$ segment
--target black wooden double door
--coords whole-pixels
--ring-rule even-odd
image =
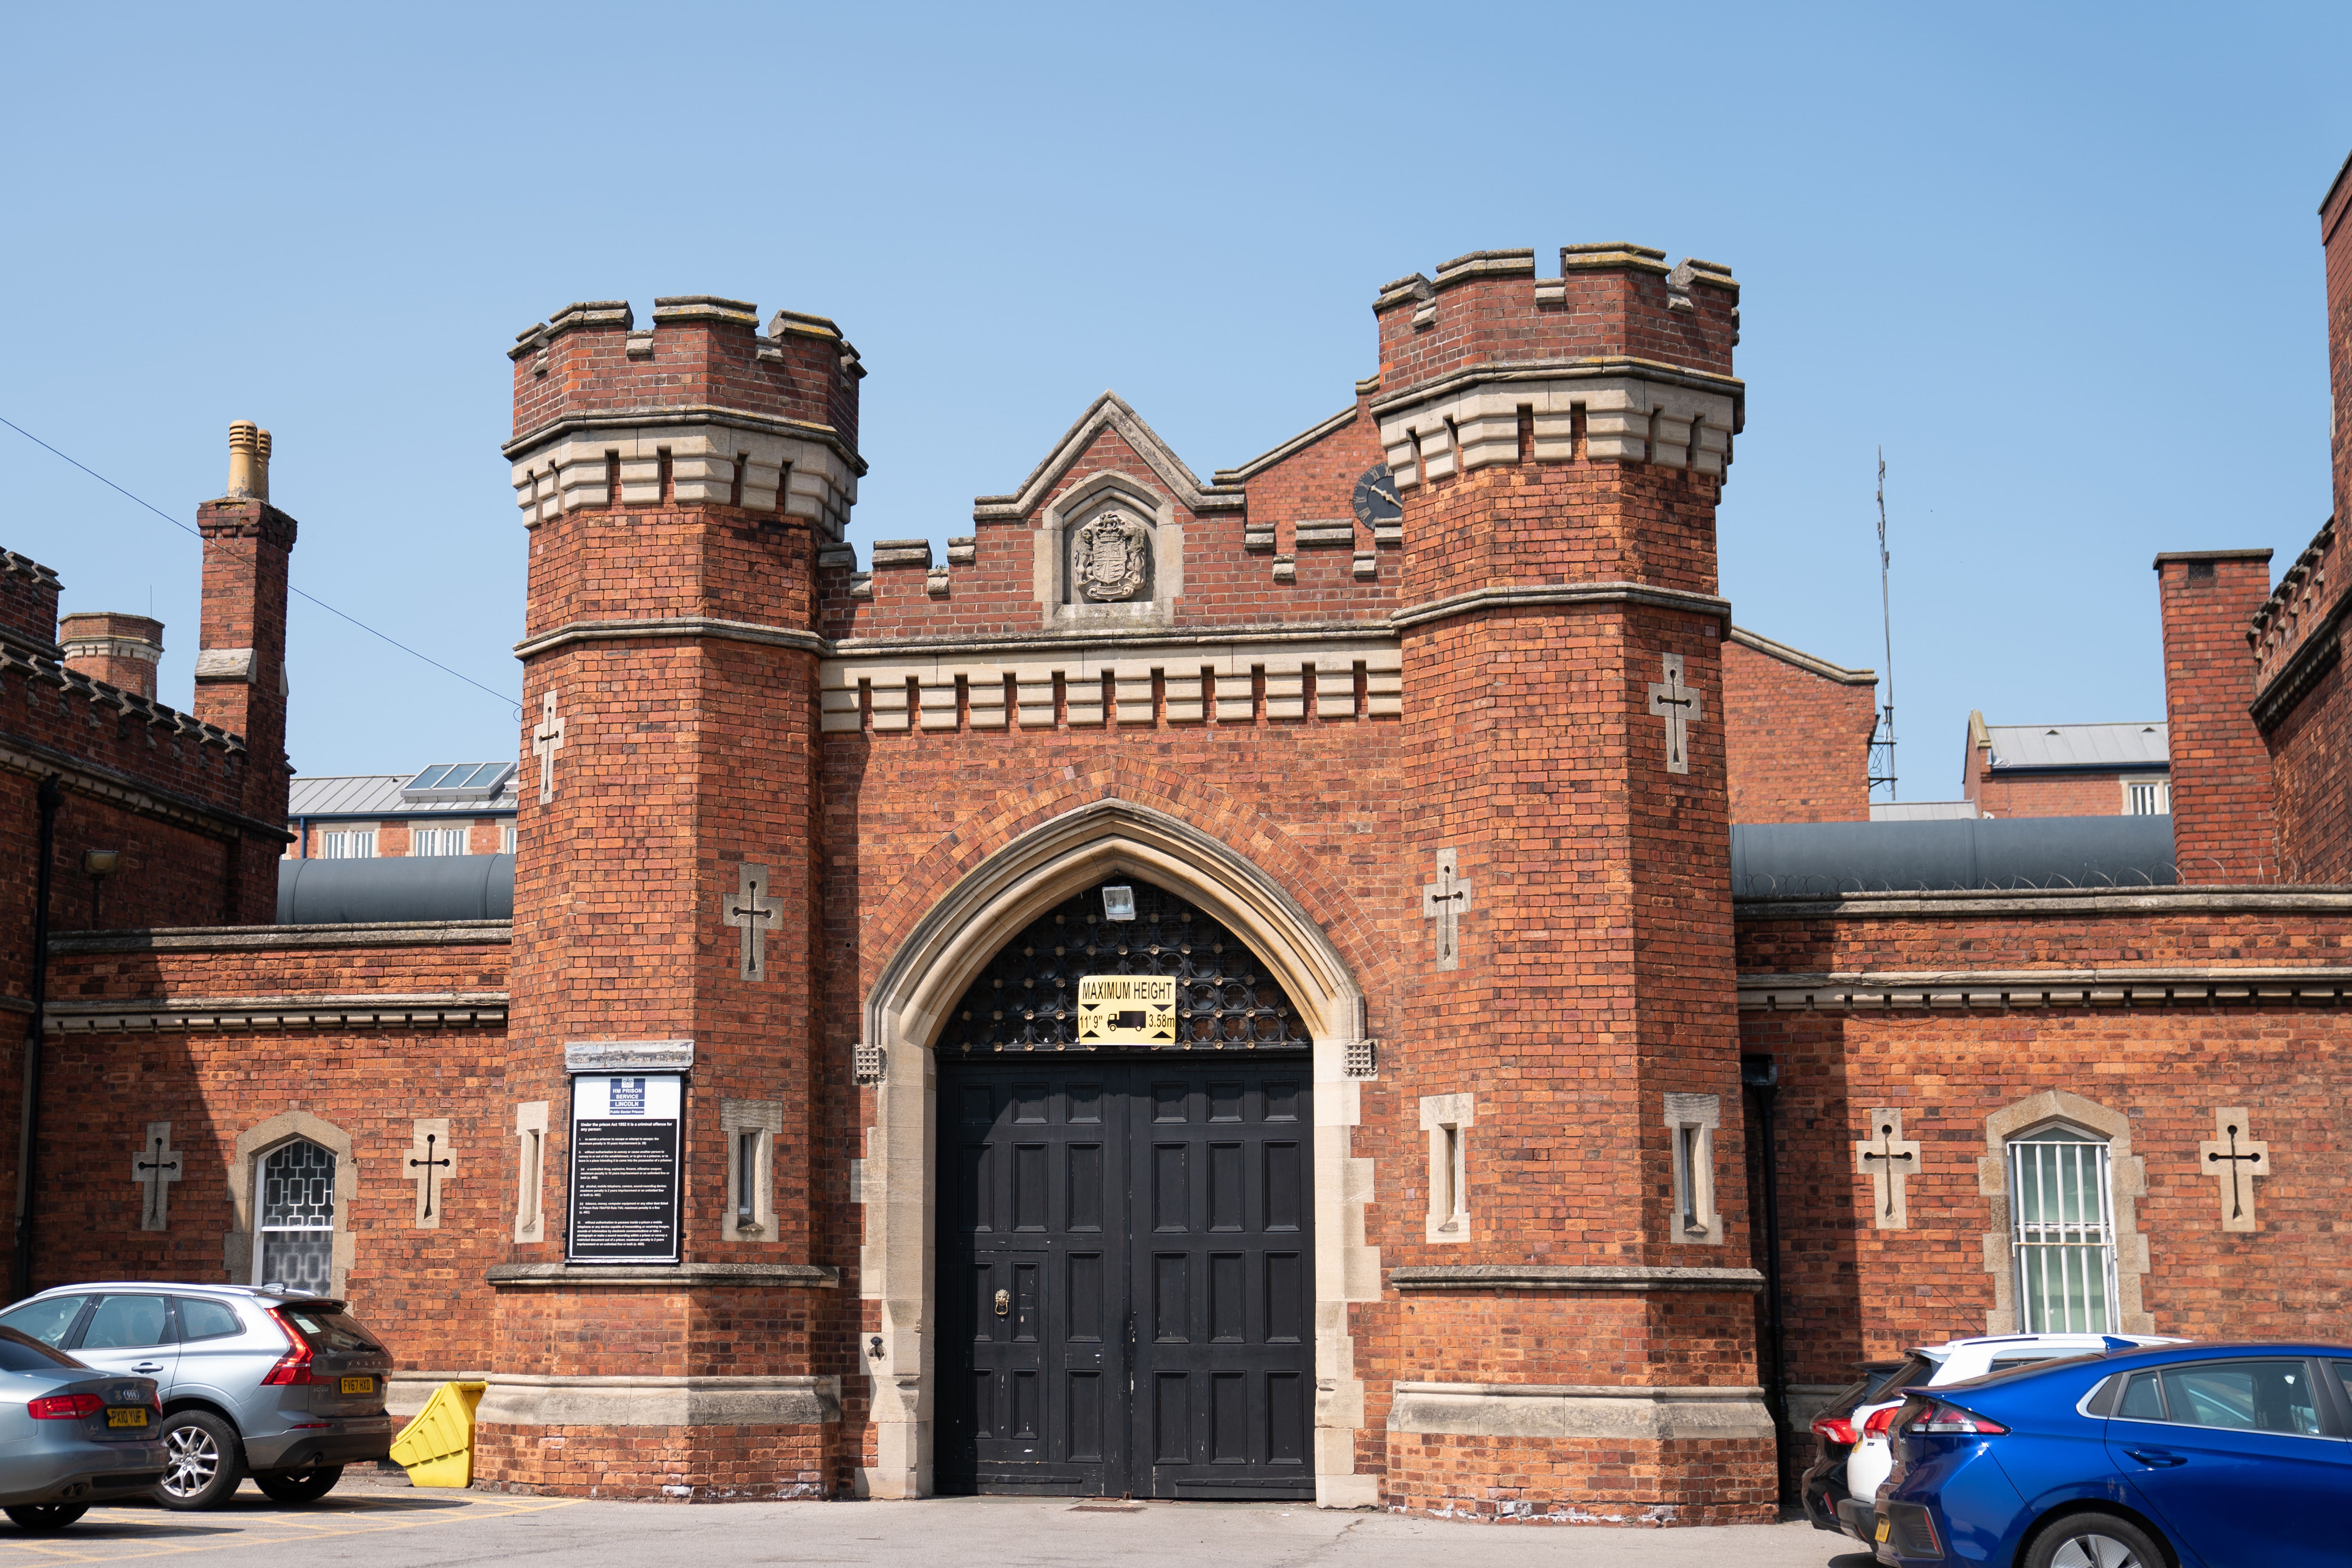
[[[1311,1079],[1306,1058],[1237,1060],[1059,1058],[1047,1063],[949,1065],[940,1079],[943,1197],[940,1223],[941,1426],[934,1459],[943,1490],[1174,1498],[1312,1499],[1313,1291]]]

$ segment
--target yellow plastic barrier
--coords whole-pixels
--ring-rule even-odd
[[[462,1489],[471,1486],[475,1411],[488,1386],[485,1381],[452,1381],[440,1385],[416,1416],[394,1438],[389,1456],[406,1469],[413,1486]]]

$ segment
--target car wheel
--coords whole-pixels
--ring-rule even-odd
[[[294,1470],[255,1471],[252,1478],[259,1489],[270,1499],[282,1503],[304,1503],[317,1500],[334,1488],[342,1473],[342,1466],[323,1466]]]
[[[2123,1518],[2099,1513],[2079,1513],[2062,1520],[2037,1537],[2025,1560],[2026,1568],[2168,1568],[2168,1559],[2143,1528]]]
[[[89,1505],[75,1503],[22,1505],[8,1507],[4,1510],[8,1518],[25,1531],[37,1532],[60,1531],[79,1521],[88,1510]]]
[[[207,1510],[222,1505],[236,1489],[243,1468],[240,1446],[233,1429],[222,1418],[202,1410],[189,1409],[166,1416],[160,1435],[165,1448],[166,1469],[153,1494],[164,1508],[180,1510]]]

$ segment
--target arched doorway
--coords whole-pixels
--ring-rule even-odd
[[[1313,1497],[1313,1044],[1283,987],[1236,934],[1180,894],[1131,876],[1075,892],[1007,939],[950,1010],[938,1045],[940,1387],[937,1479],[940,1490],[1310,1500]]]
[[[1362,994],[1324,925],[1251,858],[1187,821],[1136,802],[1107,797],[1043,822],[972,866],[930,904],[878,969],[863,999],[863,1032],[879,1070],[855,1188],[865,1223],[858,1286],[878,1317],[866,1349],[874,1402],[871,1459],[858,1484],[871,1497],[920,1497],[934,1491],[949,1356],[938,1287],[939,1230],[948,1220],[941,1121],[954,1112],[941,1094],[940,1069],[955,1073],[950,1030],[964,995],[1013,936],[1069,898],[1130,879],[1174,892],[1240,940],[1292,1007],[1293,1029],[1311,1041],[1313,1403],[1311,1439],[1317,1503],[1352,1508],[1378,1502],[1378,1478],[1355,1473],[1355,1450],[1364,1420],[1362,1383],[1356,1376],[1348,1305],[1380,1299],[1380,1252],[1365,1241],[1364,1216],[1375,1184],[1371,1161],[1351,1155],[1361,1087],[1349,1076],[1362,1030]]]

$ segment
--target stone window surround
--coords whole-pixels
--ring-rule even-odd
[[[2064,1121],[2104,1138],[2108,1144],[2114,1226],[2117,1331],[2126,1334],[2155,1333],[2153,1317],[2142,1305],[2142,1278],[2151,1268],[2147,1237],[2138,1228],[2135,1201],[2146,1194],[2144,1161],[2132,1152],[2129,1116],[2066,1091],[2053,1089],[1991,1112],[1985,1120],[1986,1154],[1979,1160],[1979,1193],[1989,1200],[1988,1227],[1982,1238],[1984,1269],[1993,1279],[1994,1300],[1985,1317],[1987,1334],[2018,1333],[2019,1314],[2010,1189],[2010,1140],[2047,1123]]]
[[[722,1239],[736,1242],[773,1244],[778,1237],[773,1205],[773,1153],[776,1139],[782,1130],[782,1100],[721,1100],[719,1121],[727,1140],[725,1200],[721,1228]],[[751,1135],[751,1217],[748,1224],[740,1223],[744,1142],[745,1134]]]
[[[1667,1241],[1679,1245],[1721,1245],[1724,1240],[1724,1221],[1717,1209],[1716,1141],[1721,1120],[1721,1096],[1715,1095],[1669,1093],[1663,1095],[1663,1121],[1667,1132],[1673,1202],[1667,1223]],[[1704,1222],[1698,1229],[1687,1226],[1686,1217]]]
[[[520,1242],[537,1242],[544,1239],[544,1166],[551,1101],[519,1102],[515,1107],[515,1131],[518,1146],[517,1210],[514,1217],[513,1240]]]
[[[876,1464],[856,1477],[859,1494],[885,1499],[932,1493],[931,1443],[937,1404],[937,1305],[931,1258],[936,1177],[934,1041],[957,999],[1006,936],[1072,894],[1112,876],[1136,875],[1179,892],[1241,937],[1291,997],[1312,1040],[1317,1387],[1314,1445],[1318,1507],[1374,1506],[1379,1478],[1355,1473],[1355,1443],[1366,1422],[1347,1308],[1381,1297],[1379,1250],[1365,1241],[1365,1211],[1372,1197],[1372,1161],[1349,1156],[1350,1137],[1360,1114],[1360,1084],[1345,1077],[1345,1050],[1361,1033],[1361,994],[1319,927],[1271,878],[1220,841],[1171,816],[1129,802],[1108,799],[1073,809],[1005,847],[945,893],[880,969],[865,1000],[866,1040],[886,1047],[887,1074],[876,1088],[858,1183],[866,1219],[859,1275],[862,1294],[878,1300],[882,1353],[872,1360]]]
[[[331,1242],[331,1289],[336,1296],[343,1295],[354,1254],[354,1238],[350,1227],[351,1208],[358,1194],[358,1173],[352,1138],[341,1129],[308,1112],[289,1110],[261,1122],[236,1136],[228,1173],[233,1227],[225,1236],[224,1266],[232,1282],[254,1283],[257,1180],[261,1162],[276,1150],[297,1140],[306,1140],[327,1150],[335,1159],[334,1226]]]
[[[1466,1093],[1420,1097],[1419,1125],[1428,1135],[1426,1241],[1444,1244],[1466,1243],[1471,1237],[1471,1213],[1468,1202],[1468,1132],[1475,1121],[1475,1095]]]

